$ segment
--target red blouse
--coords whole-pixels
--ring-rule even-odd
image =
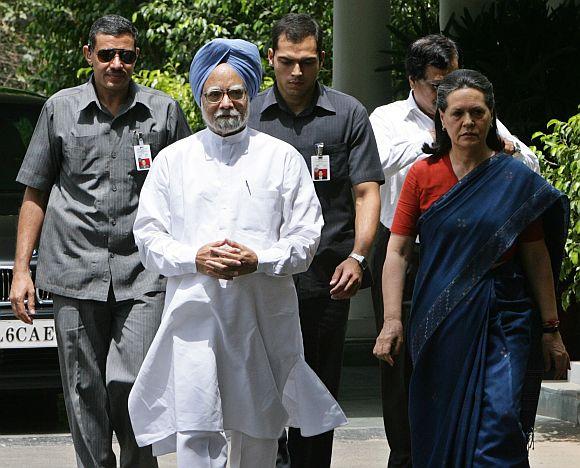
[[[391,228],[392,233],[405,236],[415,237],[417,233],[416,225],[420,216],[437,200],[457,183],[458,179],[453,170],[449,155],[446,155],[438,159],[428,158],[416,162],[410,169],[403,185]],[[533,242],[543,239],[544,235],[541,219],[537,219],[525,228],[518,238],[518,242]],[[503,261],[510,258],[515,254],[516,243],[504,254]]]

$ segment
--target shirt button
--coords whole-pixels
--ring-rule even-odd
[[[110,258],[114,258],[114,253],[111,253],[109,254]]]
[[[114,219],[113,218],[111,222],[113,226],[116,225],[116,220]]]
[[[117,189],[116,185],[113,185],[112,187],[112,191],[115,191],[113,192],[117,191]]]

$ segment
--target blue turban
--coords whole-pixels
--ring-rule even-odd
[[[261,61],[258,49],[254,44],[240,39],[214,39],[202,47],[196,54],[191,64],[189,76],[190,85],[196,102],[200,107],[203,87],[211,72],[221,63],[228,63],[238,74],[242,79],[251,100],[258,93],[262,78],[262,72]]]

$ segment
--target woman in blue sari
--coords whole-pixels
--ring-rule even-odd
[[[416,234],[421,242],[420,264],[414,289],[412,308],[406,338],[413,362],[409,399],[413,466],[418,467],[529,467],[526,442],[532,432],[542,372],[553,366],[556,378],[565,374],[569,359],[559,334],[554,286],[558,276],[568,224],[568,200],[538,175],[513,158],[501,152],[503,145],[497,135],[492,84],[482,74],[471,70],[458,70],[444,77],[437,89],[436,142],[423,150],[431,156],[414,164],[406,179],[397,208],[383,273],[385,327],[377,339],[374,354],[391,363],[404,341],[400,321],[405,272]]]

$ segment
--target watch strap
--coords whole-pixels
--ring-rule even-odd
[[[364,270],[366,269],[368,265],[367,261],[364,256],[360,255],[356,253],[353,252],[349,254],[349,258],[350,257],[356,260],[359,264],[362,270]]]

